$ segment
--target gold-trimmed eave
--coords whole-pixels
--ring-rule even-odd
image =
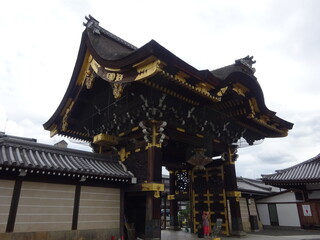
[[[83,137],[88,138],[92,137],[88,134],[83,132],[76,131],[69,129],[69,118],[73,107],[76,101],[71,98],[69,98],[65,107],[64,116],[63,114],[62,119],[60,127],[58,129],[58,127],[55,123],[50,129],[49,127],[50,132],[50,136],[52,137],[57,134],[64,134],[67,136],[71,135],[75,136],[80,139],[83,139]]]
[[[153,56],[148,58],[132,66],[137,69],[136,70],[138,74],[135,79],[135,81],[144,80],[148,79],[155,75],[159,73],[162,76],[176,83],[181,86],[198,94],[215,102],[221,101],[221,97],[225,91],[221,92],[221,96],[215,96],[210,93],[211,90],[215,89],[213,85],[204,82],[200,82],[195,86],[188,84],[187,79],[191,77],[185,72],[181,71],[175,74],[171,74],[163,69],[168,64],[163,61]]]
[[[145,79],[141,81],[143,82],[143,83],[159,90],[167,94],[177,98],[188,103],[193,105],[198,106],[200,103],[196,101],[182,95],[174,91],[159,85],[159,84],[156,83],[147,79]]]
[[[90,69],[90,64],[92,60],[93,59],[88,50],[86,50],[85,56],[79,73],[75,84],[75,88],[73,89],[75,97],[69,97],[67,101],[59,115],[60,115],[62,123],[61,128],[59,130],[57,124],[54,124],[49,128],[50,132],[50,136],[52,137],[57,134],[60,134],[60,130],[67,133],[68,125],[68,119],[73,107],[76,100],[78,96],[81,91],[81,89],[88,79],[91,70]],[[78,134],[76,135],[80,135],[82,134]]]
[[[288,135],[288,129],[279,129],[277,126],[279,125],[277,124],[276,123],[271,125],[267,123],[266,119],[268,119],[268,117],[264,115],[259,118],[254,118],[250,120],[252,120],[260,125],[262,125],[262,126],[271,130],[278,133],[280,137],[284,137]]]
[[[90,66],[95,73],[100,77],[106,81],[111,82],[120,82],[124,81],[124,76],[123,71],[119,68],[114,68],[104,67],[99,64],[94,58],[90,58]]]
[[[250,112],[247,117],[249,119],[262,126],[275,132],[279,134],[279,137],[284,137],[288,135],[288,129],[281,129],[279,128],[279,124],[275,122],[272,124],[267,123],[271,121],[272,121],[268,115],[262,114],[260,115],[261,112],[257,102],[256,98],[251,98],[247,100],[250,108]],[[261,116],[258,117],[257,114]],[[269,137],[271,137],[270,134]]]
[[[191,77],[190,76],[182,71],[180,71],[176,74],[171,74],[163,70],[161,72],[160,70],[160,75],[166,78],[167,79],[171,80],[181,86],[201,96],[214,102],[220,102],[221,98],[225,91],[221,92],[221,93],[220,97],[217,93],[217,96],[211,94],[210,91],[215,89],[216,88],[212,85],[208,83],[204,82],[200,82],[194,86],[187,82],[187,79]]]
[[[88,133],[80,132],[68,129],[66,131],[58,130],[58,126],[55,124],[54,123],[50,129],[49,127],[50,133],[50,137],[52,137],[58,134],[59,135],[65,137],[67,137],[79,140],[89,142],[93,142],[90,140],[89,139],[93,137],[87,134]]]
[[[57,133],[58,135],[58,131],[57,126],[58,125],[54,124],[50,126],[48,130],[50,131],[50,137],[52,137],[56,135]]]
[[[62,131],[66,132],[66,131],[68,127],[68,119],[72,108],[73,108],[75,101],[72,99],[74,98],[68,98],[68,99],[65,105],[60,113],[61,121],[61,128],[59,129],[57,124],[56,123],[49,127],[50,135],[50,137],[56,136],[55,135],[60,133],[60,131]]]
[[[250,91],[247,87],[242,84],[238,82],[234,83],[232,86],[232,90],[237,93],[237,94],[241,96],[246,97],[247,93],[251,92]]]
[[[154,56],[151,56],[133,65],[132,64],[132,69],[127,69],[102,67],[91,55],[88,58],[89,65],[96,74],[103,79],[113,84],[121,84],[127,82],[137,81],[141,81],[149,79],[157,74],[159,74],[164,77],[175,82],[184,87],[214,102],[218,102],[221,101],[221,98],[227,88],[222,88],[218,93],[216,97],[209,92],[213,89],[215,89],[213,85],[209,84],[210,83],[201,82],[194,86],[189,83],[185,80],[191,76],[181,71],[174,75],[170,74],[163,69],[168,64]],[[90,73],[90,69],[87,67],[86,74]],[[82,84],[83,86],[84,81],[83,79]]]
[[[127,66],[122,68],[108,68],[110,67],[100,65],[93,57],[89,57],[90,69],[86,71],[91,74],[90,70],[103,79],[111,84],[113,90],[113,94],[116,99],[121,97],[126,83],[136,81],[141,81],[149,78],[162,71],[162,68],[167,64],[152,56],[130,67]]]
[[[68,129],[69,130],[66,130],[64,134],[67,136],[73,135],[72,136],[74,137],[72,138],[77,138],[83,140],[85,139],[81,138],[82,137],[83,137],[91,139],[92,137],[92,136],[86,133],[72,130]],[[92,142],[92,140],[86,140],[84,141]],[[58,134],[62,134],[64,133],[60,133]],[[70,135],[67,135],[68,134]]]
[[[260,113],[260,109],[257,102],[256,98],[251,98],[247,100],[249,101],[248,102],[251,112],[249,115],[249,118],[255,118],[256,114],[259,113]]]
[[[117,84],[119,83],[138,80],[148,78],[159,72],[162,67],[164,63],[154,58],[149,58],[137,65],[138,69],[137,69],[135,74],[130,73],[125,75],[123,70],[119,68],[114,68],[102,67],[93,57],[87,49],[80,69],[75,85],[72,96],[67,101],[59,115],[62,123],[60,128],[57,124],[54,124],[49,128],[51,137],[57,134],[63,134],[63,131],[67,135],[68,133],[73,134],[80,136],[91,137],[86,134],[87,133],[77,132],[68,129],[68,119],[79,94],[85,85],[89,90],[92,87],[95,75],[92,74],[95,74],[114,85],[114,93],[122,90],[120,85]],[[135,69],[133,68],[130,70],[135,71]]]
[[[136,81],[147,79],[155,75],[160,72],[160,73],[164,71],[163,69],[167,64],[159,59],[153,56],[151,56],[147,58],[138,63],[133,65],[132,67],[136,69],[137,75],[135,78],[135,82]]]
[[[279,134],[280,135],[277,135],[271,134],[265,131],[257,129],[257,128],[252,126],[247,123],[245,123],[240,120],[237,121],[238,124],[256,133],[265,137],[270,137],[268,138],[277,137],[284,137],[288,135],[288,129],[280,129],[270,125],[266,123],[262,120],[257,118],[249,118],[249,117],[247,118],[270,130]]]
[[[228,89],[230,89],[236,93],[238,94],[239,98],[232,98],[232,99],[221,102],[215,107],[219,110],[227,110],[236,107],[241,107],[241,109],[246,108],[245,103],[247,103],[249,109],[244,112],[249,112],[253,115],[251,116],[255,116],[255,114],[260,112],[257,102],[255,98],[248,98],[247,95],[250,91],[247,87],[240,83],[236,82],[229,86],[224,87],[220,89],[217,93],[218,94],[216,95],[221,97],[226,93]]]
[[[111,83],[124,83],[129,82],[138,81],[149,78],[161,71],[166,64],[162,61],[152,56],[140,62],[129,67],[121,68],[110,68],[106,66],[103,66],[96,61],[92,56],[89,56],[89,62],[90,66],[95,73],[104,80]]]
[[[90,68],[89,70],[92,60],[93,62],[93,58],[91,54],[90,54],[88,49],[87,48],[85,55],[81,68],[76,81],[76,86],[83,86],[85,82],[86,78],[90,72]]]

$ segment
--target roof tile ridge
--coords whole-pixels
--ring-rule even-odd
[[[245,57],[235,60],[236,61],[232,64],[227,65],[216,69],[210,70],[211,73],[215,73],[215,72],[219,71],[232,67],[237,66],[241,67],[241,68],[244,72],[249,73],[252,75],[254,74],[256,70],[252,66],[252,65],[257,62],[253,60],[253,56],[250,57],[249,55]]]
[[[275,170],[276,173],[274,174],[280,174],[288,171],[294,169],[292,168],[296,168],[302,165],[314,162],[315,161],[320,161],[320,153],[316,155],[316,156],[302,162],[287,168],[278,170]]]
[[[248,179],[244,178],[241,179],[248,184],[262,189],[270,191],[271,189],[272,191],[272,187],[262,186],[259,185],[255,183],[250,182]],[[262,180],[261,183],[263,183]]]
[[[277,172],[276,173],[271,173],[271,174],[261,174],[262,180],[263,178],[268,177],[268,178],[279,174]],[[277,170],[276,170],[277,171]]]
[[[90,29],[92,30],[94,34],[100,35],[101,33],[106,36],[107,36],[120,43],[132,49],[133,50],[137,50],[138,48],[130,43],[126,41],[112,33],[108,31],[99,25],[99,21],[98,21],[89,14],[88,18],[86,15],[85,20],[86,18],[87,22],[82,24],[88,29]]]
[[[222,70],[227,68],[230,67],[235,66],[234,62],[233,64],[231,64],[221,67],[215,69],[209,70],[212,74],[213,73],[216,71]]]
[[[68,148],[63,148],[43,143],[40,143],[31,141],[27,141],[19,139],[7,137],[5,137],[0,139],[0,144],[6,146],[12,146],[21,148],[25,148],[29,150],[36,151],[44,151],[56,154],[70,155],[85,158],[89,158],[93,160],[106,161],[111,162],[115,162],[119,160],[115,159],[114,158],[115,154],[109,156],[111,157],[107,158],[104,158],[105,155],[100,154],[76,149]]]

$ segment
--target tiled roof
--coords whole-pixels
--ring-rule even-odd
[[[85,179],[93,179],[116,182],[132,182],[133,175],[125,169],[124,165],[119,162],[117,155],[104,155],[71,149],[58,147],[37,143],[35,139],[24,139],[0,134],[0,171],[9,171],[24,172],[24,174],[45,174],[58,177],[66,176]]]
[[[280,192],[280,189],[276,187],[270,185],[266,185],[265,183],[258,179],[252,179],[241,177],[237,177],[237,183],[238,191],[242,191],[242,194],[247,194],[259,196],[265,196],[276,193]],[[162,180],[165,180],[169,181],[169,175],[162,175]],[[166,190],[169,191],[169,185],[165,185]]]
[[[260,180],[250,179],[241,177],[237,177],[237,182],[238,190],[242,192],[243,193],[247,193],[261,195],[266,195],[278,192],[281,190],[279,188],[268,185],[267,185],[263,182]]]
[[[262,180],[267,183],[290,184],[290,183],[297,184],[313,183],[320,182],[320,154],[318,154],[318,155],[308,160],[301,163],[285,169],[281,170],[276,170],[276,173],[268,175],[260,175],[262,176]]]

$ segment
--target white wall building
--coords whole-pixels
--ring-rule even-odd
[[[262,175],[262,180],[267,184],[289,190],[287,192],[260,200],[259,203],[258,210],[260,207],[261,214],[260,218],[264,220],[264,225],[294,226],[293,227],[300,226],[304,228],[315,227],[320,227],[320,153],[317,156],[291,167],[281,170],[277,170],[276,173],[268,175]]]
[[[300,192],[289,191],[285,191],[272,196],[261,199],[256,201],[257,207],[259,214],[261,223],[265,226],[276,226],[295,227],[299,227],[301,226],[299,218],[299,215],[297,203],[299,202],[303,202],[303,200],[297,200],[301,194]]]

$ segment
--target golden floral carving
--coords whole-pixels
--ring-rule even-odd
[[[113,85],[112,83],[113,93],[114,97],[117,99],[121,97],[122,96],[123,90],[124,89],[122,84],[120,83],[114,83]]]
[[[87,89],[91,89],[93,86],[95,78],[95,76],[96,76],[94,72],[91,68],[86,71],[85,80],[85,84],[87,88]]]

